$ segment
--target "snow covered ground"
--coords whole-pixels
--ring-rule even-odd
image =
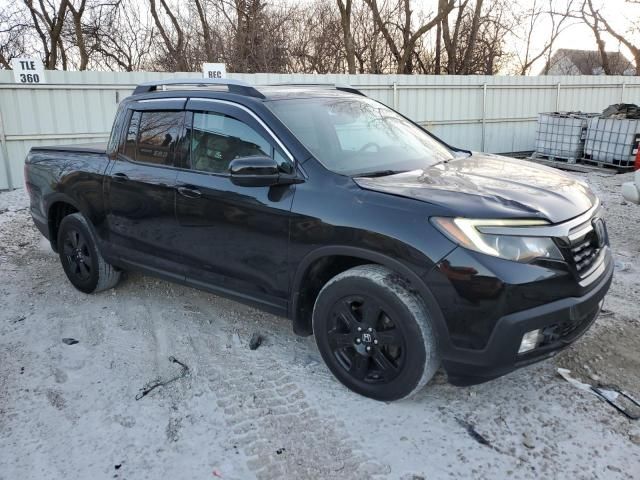
[[[631,176],[585,175],[604,202],[616,261],[616,276],[605,306],[607,311],[583,339],[557,357],[485,384],[466,388],[450,387],[441,373],[416,398],[387,405],[352,394],[335,381],[323,364],[312,339],[295,337],[288,321],[209,294],[132,273],[114,290],[87,296],[71,288],[55,255],[31,223],[23,190],[0,194],[0,479],[178,478],[273,479],[570,478],[637,478],[640,471],[640,421],[630,421],[593,395],[578,390],[557,375],[557,367],[570,368],[582,381],[613,383],[640,396],[640,206],[623,204],[618,187]],[[136,400],[142,387],[178,376],[176,380]],[[263,345],[253,352],[246,346],[254,331],[266,335]],[[171,355],[190,368],[181,378],[182,368],[168,359]],[[79,341],[67,346],[65,338]]]

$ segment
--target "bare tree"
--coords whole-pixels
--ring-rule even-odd
[[[136,2],[129,0],[21,0],[0,10],[0,68],[7,68],[10,59],[18,54],[40,53],[47,68],[99,69],[188,71],[199,70],[203,61],[224,61],[231,72],[405,73],[494,74],[509,65],[514,73],[527,74],[539,63],[546,61],[545,70],[549,70],[551,57],[559,35],[578,20],[591,25],[606,71],[614,71],[607,64],[604,38],[613,37],[628,48],[637,59],[639,45],[625,32],[617,32],[596,6],[597,0],[432,0],[433,12],[421,0],[309,0],[301,4],[287,0],[145,0],[146,11]],[[572,10],[577,2],[584,8]],[[517,48],[507,49],[511,40]]]
[[[102,18],[102,24],[94,46],[98,56],[95,61],[98,67],[114,70],[120,69],[127,71],[139,70],[145,67],[153,69],[154,65],[150,64],[150,58],[156,30],[141,17],[139,10],[136,6],[128,2],[121,2],[117,8],[109,11],[108,15]]]
[[[66,69],[66,53],[62,41],[63,28],[67,12],[68,0],[60,0],[57,6],[54,0],[49,1],[41,0],[23,0],[26,6],[32,19],[32,25],[41,43],[42,49],[44,53],[44,66],[48,69],[56,69],[58,62],[58,54],[60,53],[64,69]]]
[[[387,73],[393,71],[397,68],[390,50],[380,30],[377,25],[373,20],[373,16],[368,6],[362,1],[353,3],[352,12],[351,30],[354,41],[355,56],[357,63],[357,69],[359,73]]]
[[[159,0],[159,4],[154,0],[149,0],[151,13],[155,26],[163,41],[166,54],[165,59],[169,68],[178,71],[189,71],[189,66],[187,57],[185,54],[185,35],[181,23],[179,22],[176,14],[168,4],[166,0]],[[167,26],[161,17],[167,16],[169,21]]]
[[[492,6],[491,11],[483,21],[480,30],[477,41],[476,52],[474,56],[475,61],[474,72],[489,75],[494,75],[504,67],[507,62],[511,61],[511,55],[506,48],[506,37],[513,28],[514,17],[510,14],[511,4],[511,0],[495,0]]]
[[[611,75],[611,70],[606,50],[606,45],[601,35],[602,31],[598,14],[594,7],[592,0],[585,0],[582,7],[582,19],[586,25],[588,25],[592,31],[596,40],[597,45],[601,60],[603,71],[606,75]]]
[[[412,73],[413,70],[411,61],[415,52],[416,45],[423,35],[424,35],[432,29],[454,8],[455,0],[443,0],[444,4],[430,20],[423,24],[416,30],[412,31],[412,19],[413,12],[409,0],[401,0],[401,4],[398,9],[401,13],[397,22],[384,20],[377,2],[377,0],[364,0],[371,10],[375,24],[380,30],[386,41],[397,64],[397,73],[401,74],[406,73]],[[393,33],[391,28],[396,29]],[[399,40],[394,33],[398,34]]]
[[[355,48],[353,36],[351,30],[352,0],[337,0],[338,7],[340,12],[343,38],[348,69],[348,73],[352,74],[356,74],[355,55]]]
[[[549,0],[545,3],[541,0],[532,0],[517,20],[517,24],[522,26],[520,37],[524,44],[524,55],[516,54],[518,63],[518,74],[523,75],[530,74],[532,66],[542,59],[546,58],[545,72],[549,70],[551,58],[555,43],[561,33],[574,24],[576,0],[565,0],[563,9],[557,10],[553,7],[558,4],[557,0]],[[547,38],[537,49],[533,41],[536,32],[540,27],[541,23],[548,21],[549,29]]]
[[[11,60],[24,54],[25,50],[25,46],[24,42],[25,36],[30,26],[26,13],[22,8],[13,8],[13,6],[7,5],[0,10],[0,68],[5,69],[11,69]]]
[[[599,33],[603,30],[627,48],[633,56],[636,70],[635,74],[640,76],[640,42],[633,41],[634,36],[633,33],[637,35],[640,31],[640,21],[636,16],[633,20],[627,32],[621,32],[615,29],[607,20],[600,11],[594,8],[592,0],[588,0],[587,3],[590,12],[583,17],[585,21],[591,28],[597,41],[602,60],[603,68],[606,72],[611,70],[604,48],[604,43]],[[640,3],[640,2],[627,0],[630,3]],[[606,70],[605,63],[607,64]]]
[[[443,40],[447,54],[447,73],[452,74],[457,73],[457,61],[458,41],[460,37],[460,31],[464,17],[465,10],[469,0],[464,0],[460,2],[457,9],[457,14],[454,23],[453,35],[451,32],[449,21],[449,14],[452,10],[447,10],[448,3],[447,0],[439,0],[439,11],[443,13],[441,19]]]
[[[473,55],[480,26],[483,3],[483,0],[476,0],[476,3],[472,19],[470,32],[467,40],[461,68],[462,74],[467,74],[471,73],[471,68],[470,68]]]
[[[76,44],[78,48],[80,59],[78,69],[81,70],[86,70],[89,60],[89,55],[83,31],[83,26],[82,21],[86,6],[87,0],[79,0],[77,7],[72,1],[67,0],[67,7],[71,15],[75,37]]]
[[[202,0],[194,0],[194,5],[196,9],[198,18],[202,29],[202,34],[205,54],[208,61],[215,61],[217,58],[217,54],[216,43],[213,39],[213,32],[208,22],[206,10],[207,5],[204,5]]]
[[[504,0],[492,0],[490,8],[484,9],[485,4],[483,0],[459,0],[453,11],[443,17],[441,23],[441,32],[442,38],[440,43],[444,45],[444,52],[436,53],[436,63],[434,68],[435,72],[444,65],[448,74],[495,74],[498,64],[506,58],[505,45],[505,37],[512,27],[511,2]],[[439,0],[439,5],[442,10],[446,5],[445,0]]]
[[[325,73],[330,73],[344,70],[345,55],[342,40],[342,29],[339,15],[332,2],[327,2],[323,0],[318,0],[301,9],[295,10],[294,23],[299,25],[294,34],[287,40],[289,56],[293,59],[293,63],[288,65],[288,71],[292,72]]]

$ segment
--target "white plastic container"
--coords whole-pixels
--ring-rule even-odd
[[[583,157],[588,119],[597,114],[578,112],[551,112],[549,113],[539,113],[538,118],[536,137],[536,145],[535,156],[540,156],[563,159],[572,162]]]
[[[634,166],[637,143],[640,136],[640,119],[593,118],[589,120],[585,145],[585,158],[600,163],[623,167],[629,167]]]

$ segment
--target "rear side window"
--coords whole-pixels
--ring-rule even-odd
[[[131,159],[134,160],[136,159],[136,148],[138,131],[140,120],[141,112],[134,111],[131,116],[127,131],[125,143],[124,148],[124,154]]]
[[[112,128],[111,134],[108,143],[107,148],[107,152],[111,154],[117,151],[121,137],[121,131],[123,127],[127,117],[126,113],[126,109],[121,105],[116,115]]]
[[[191,169],[215,173],[227,173],[230,162],[236,158],[254,156],[273,156],[273,149],[269,142],[252,128],[243,122],[223,114],[208,112],[194,112],[191,142]]]
[[[131,159],[138,162],[170,166],[174,166],[174,158],[177,144],[183,124],[184,112],[168,111],[134,111],[131,116],[124,148],[124,154]]]

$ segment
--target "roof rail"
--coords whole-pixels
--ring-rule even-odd
[[[306,86],[331,87],[337,90],[343,91],[363,96],[367,96],[363,92],[352,86],[348,84],[330,83],[299,83],[295,82],[291,83],[285,83],[281,83],[269,84],[269,86]]]
[[[199,79],[188,78],[184,79],[173,79],[161,80],[139,84],[134,90],[133,95],[135,95],[157,91],[159,87],[171,85],[198,86],[203,87],[215,85],[216,86],[226,86],[229,92],[241,95],[249,96],[263,99],[265,96],[252,86],[242,81],[226,79]]]

